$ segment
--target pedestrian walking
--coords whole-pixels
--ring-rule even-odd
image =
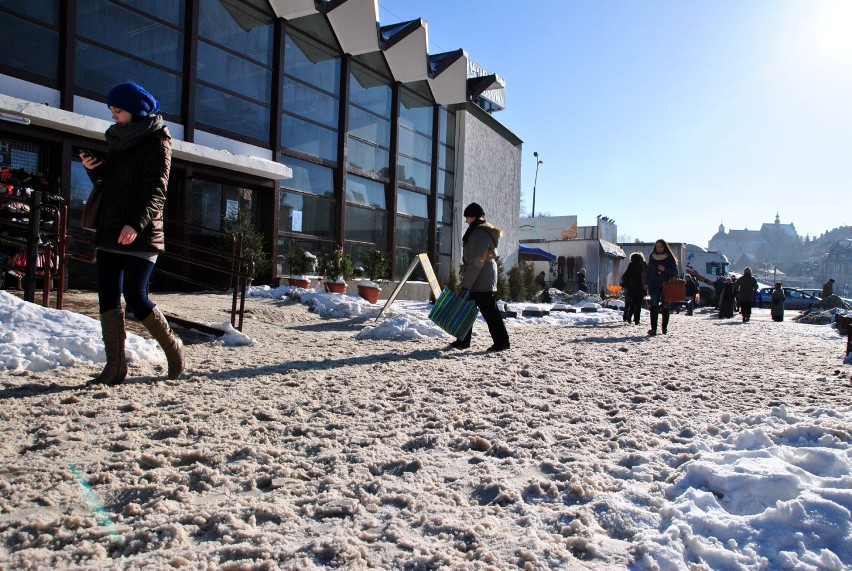
[[[106,98],[114,123],[104,133],[110,151],[102,158],[89,151],[80,151],[80,157],[92,181],[102,187],[103,194],[95,238],[100,320],[107,361],[103,371],[87,384],[116,385],[122,383],[128,373],[125,355],[125,313],[121,301],[122,295],[128,307],[164,350],[168,363],[168,378],[177,379],[184,370],[184,356],[182,343],[169,326],[163,314],[148,297],[148,283],[159,254],[164,252],[163,210],[166,199],[171,162],[171,136],[159,112],[159,103],[153,95],[136,83],[123,83],[114,87]]]

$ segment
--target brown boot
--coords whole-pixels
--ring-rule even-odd
[[[122,383],[128,373],[125,354],[125,342],[126,336],[125,327],[124,310],[120,307],[100,314],[102,333],[107,360],[103,371],[96,377],[87,382],[87,385],[104,384],[112,386]]]
[[[168,378],[173,380],[179,378],[184,370],[184,356],[182,343],[178,336],[171,330],[165,317],[158,307],[154,307],[152,313],[142,321],[142,323],[165,352],[168,364]]]

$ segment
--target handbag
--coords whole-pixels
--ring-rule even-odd
[[[681,279],[673,279],[662,284],[662,301],[667,303],[680,302],[684,301],[686,294],[686,289],[685,280]]]
[[[94,185],[88,199],[85,204],[81,213],[80,226],[84,229],[97,231],[100,218],[103,196],[103,183],[99,180]]]
[[[478,310],[475,304],[469,300],[467,294],[463,297],[448,288],[444,288],[427,317],[443,330],[454,337],[462,339],[470,333],[478,314]]]

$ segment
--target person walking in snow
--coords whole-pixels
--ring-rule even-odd
[[[678,276],[677,258],[665,240],[659,238],[655,243],[654,248],[649,256],[646,277],[646,282],[650,299],[651,328],[647,335],[657,335],[657,330],[659,314],[662,313],[662,333],[666,335],[670,316],[670,308],[668,303],[662,301],[662,284],[667,281]]]
[[[463,245],[460,288],[469,293],[469,297],[480,311],[488,327],[493,343],[487,350],[492,352],[510,349],[509,337],[502,317],[496,303],[495,293],[497,288],[497,248],[502,231],[498,228],[486,222],[484,209],[478,203],[470,203],[462,212],[468,227],[462,238]],[[472,329],[466,337],[452,342],[451,347],[459,349],[470,348]]]
[[[834,278],[830,278],[823,284],[822,289],[821,296],[823,300],[833,295],[833,286],[835,282]]]
[[[784,317],[784,310],[785,294],[782,288],[782,282],[775,282],[775,288],[772,293],[770,305],[772,320],[778,322],[782,322]]]
[[[738,296],[743,322],[749,322],[753,305],[755,300],[755,294],[758,288],[757,280],[752,275],[751,268],[747,267],[743,270],[743,274],[738,281]]]
[[[122,294],[128,306],[166,352],[169,379],[177,379],[184,370],[183,344],[170,328],[163,314],[148,298],[148,283],[158,256],[164,249],[163,213],[172,159],[170,134],[159,112],[159,103],[153,95],[136,83],[123,83],[114,87],[107,96],[107,103],[115,123],[104,132],[110,153],[104,157],[98,157],[87,151],[80,151],[80,157],[93,183],[102,185],[103,195],[95,238],[100,320],[107,361],[103,371],[86,384],[119,385],[128,373],[125,355],[125,315],[121,300]]]
[[[642,305],[646,290],[646,281],[647,265],[643,254],[639,252],[635,252],[630,256],[630,261],[627,268],[622,276],[621,283],[625,293],[625,303],[623,316],[623,320],[629,324],[632,321],[635,325],[639,325]]]

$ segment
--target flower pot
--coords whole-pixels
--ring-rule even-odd
[[[298,277],[294,278],[290,277],[292,278],[288,278],[288,285],[306,289],[310,287],[310,280],[305,278]]]
[[[358,285],[358,294],[367,301],[372,304],[376,304],[378,302],[378,298],[381,291],[381,288],[373,286]]]
[[[324,283],[327,291],[331,293],[346,293],[347,288],[347,284],[345,282],[327,281]]]

